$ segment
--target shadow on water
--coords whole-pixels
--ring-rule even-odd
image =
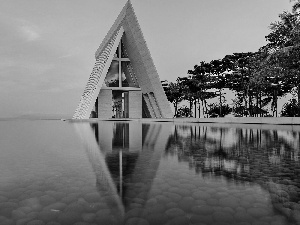
[[[299,132],[284,130],[265,130],[257,128],[221,127],[197,125],[149,124],[144,124],[137,122],[109,122],[104,121],[97,123],[75,123],[74,125],[84,144],[87,155],[96,177],[96,186],[102,202],[107,204],[106,213],[98,213],[97,222],[136,224],[194,224],[200,222],[204,224],[237,224],[245,222],[252,224],[291,224],[300,223],[300,172],[299,153],[300,137]]]

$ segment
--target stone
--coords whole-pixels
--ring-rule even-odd
[[[11,213],[11,215],[12,219],[17,220],[22,219],[26,217],[26,213],[25,213],[22,211],[18,209],[17,210],[13,210]]]
[[[66,208],[67,204],[61,202],[58,202],[51,204],[43,208],[46,210],[62,211]]]
[[[214,220],[217,222],[229,222],[229,223],[234,221],[234,219],[232,215],[228,213],[222,212],[214,212],[213,215]]]
[[[157,204],[157,199],[153,198],[152,198],[146,201],[146,203],[147,207],[148,205],[152,206]]]
[[[211,199],[207,199],[206,202],[208,205],[214,206],[218,206],[219,205],[219,201],[218,200],[214,198],[209,198]]]
[[[212,207],[203,205],[204,206],[195,206],[191,208],[193,209],[191,209],[193,213],[200,215],[208,215],[213,213],[214,211],[214,209]]]
[[[263,208],[249,208],[247,211],[250,215],[256,218],[256,217],[260,217],[267,216],[269,215],[269,211]]]
[[[82,219],[86,222],[90,222],[88,223],[94,222],[95,218],[96,218],[96,214],[92,213],[84,213],[81,215]]]
[[[147,215],[144,218],[148,221],[150,225],[158,225],[167,223],[168,219],[168,217],[163,213],[155,213]]]
[[[129,210],[129,211],[125,213],[125,218],[137,217],[141,215],[142,215],[143,211],[143,209],[141,208],[134,208],[136,209]]]
[[[169,218],[172,218],[180,216],[184,216],[185,214],[186,213],[182,210],[178,208],[170,208],[172,209],[168,209],[165,213]]]
[[[31,208],[27,206],[28,207],[21,207],[16,210],[19,210],[25,213],[26,214],[27,214],[33,210]]]
[[[56,222],[50,222],[46,223],[46,225],[62,225],[60,223]]]
[[[77,201],[77,197],[73,196],[65,196],[67,197],[63,197],[61,200],[61,202],[66,203],[64,204],[69,204],[73,202],[76,202]]]
[[[28,221],[27,225],[45,225],[45,223],[43,221],[39,220],[33,220],[29,222]]]
[[[25,218],[17,220],[15,224],[18,225],[26,225],[29,221],[33,220],[30,218]],[[0,223],[1,225],[1,221]]]
[[[84,206],[83,206],[77,202],[74,202],[65,207],[64,212],[73,212],[80,213],[80,214],[84,212]]]
[[[77,222],[72,225],[90,225],[90,223],[84,222]]]
[[[260,221],[256,221],[251,224],[253,225],[269,225],[269,223],[268,222]]]
[[[200,199],[205,200],[211,198],[211,195],[209,193],[199,190],[194,192],[193,191],[192,197],[196,199]]]
[[[126,221],[125,225],[149,225],[149,222],[147,220],[140,218],[133,217],[135,218],[131,218]]]
[[[20,202],[20,206],[25,206],[32,207],[30,208],[34,211],[38,211],[42,209],[42,206],[41,206],[39,198],[28,198],[30,199],[26,199]]]
[[[171,201],[178,202],[182,197],[179,195],[175,193],[167,192],[165,192],[165,194]]]
[[[109,224],[113,224],[117,223],[117,218],[113,216],[108,214],[100,216],[99,215],[98,213],[95,219],[95,222],[94,223],[103,225],[107,224],[111,225]]]
[[[157,205],[154,205],[150,207],[146,207],[144,210],[144,214],[151,214],[155,213],[153,214],[159,213],[163,213],[165,211],[166,207],[164,205],[160,204],[155,204]]]
[[[163,195],[158,195],[155,197],[159,203],[166,204],[170,202],[171,201],[170,198],[167,197]]]
[[[190,219],[190,222],[193,224],[202,223],[207,224],[211,224],[213,223],[213,219],[211,215],[192,215]]]
[[[130,206],[129,204],[128,209],[141,208],[143,208],[143,205],[136,203],[130,203]]]
[[[92,192],[94,193],[89,193],[85,195],[84,194],[84,199],[88,202],[93,203],[100,202],[101,200],[101,198],[98,192]]]
[[[0,203],[3,202],[7,202],[8,198],[3,196],[0,196]]]
[[[185,216],[180,216],[175,218],[174,218],[170,220],[168,224],[173,225],[188,225],[190,224],[190,220]]]
[[[195,204],[195,200],[191,197],[185,197],[183,198],[178,202],[178,206],[183,210],[187,212],[191,210],[192,206],[193,208]]]
[[[239,206],[240,206],[239,201],[239,199],[232,196],[228,197],[221,198],[219,201],[219,204],[224,207],[228,207],[235,208]]]
[[[174,202],[170,202],[166,204],[166,208],[169,209],[174,208],[178,208],[178,204]]]
[[[44,210],[40,212],[39,212],[37,216],[38,219],[43,221],[48,222],[55,221],[57,218],[60,212],[58,211],[48,210]]]
[[[140,198],[133,198],[131,201],[135,203],[142,204],[146,203],[145,202],[145,200]]]
[[[244,211],[239,211],[234,214],[234,219],[235,217],[236,221],[245,222],[253,221],[253,217]]]
[[[77,222],[81,221],[81,217],[80,214],[79,214],[75,212],[63,212],[65,213],[61,213],[58,217],[58,222],[65,225],[71,225]]]

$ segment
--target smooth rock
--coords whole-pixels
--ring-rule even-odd
[[[174,202],[170,202],[166,204],[166,208],[169,209],[174,208],[178,208],[178,204]]]
[[[170,220],[168,224],[173,225],[188,225],[190,224],[190,220],[185,216],[180,216],[175,218],[174,218]]]
[[[62,211],[66,208],[67,204],[61,202],[58,202],[51,204],[43,208],[46,210]]]
[[[256,221],[251,223],[253,224],[251,225],[269,225],[269,223],[268,222],[260,221]]]
[[[75,212],[80,214],[84,212],[84,206],[83,206],[77,202],[74,202],[65,207],[64,212]]]
[[[195,200],[191,197],[185,197],[183,198],[178,202],[178,206],[183,210],[187,212],[191,210],[191,208],[195,206]]]
[[[190,219],[191,223],[194,224],[201,223],[208,224],[212,224],[213,220],[212,216],[210,215],[192,215]]]
[[[153,213],[155,214],[150,214],[145,216],[144,218],[148,221],[150,225],[161,225],[165,224],[168,220],[168,217],[163,213]]]
[[[163,193],[172,201],[177,202],[182,198],[181,196],[175,193],[167,192]]]
[[[33,220],[30,218],[22,218],[24,219],[17,220],[15,224],[16,225],[26,225],[29,221]],[[1,221],[0,223],[1,225]]]
[[[252,216],[255,217],[259,217],[268,216],[269,212],[269,211],[263,208],[251,208],[246,211]]]
[[[101,198],[98,192],[93,192],[95,193],[89,193],[85,195],[84,194],[84,199],[89,202],[92,203],[101,202]]]
[[[33,220],[29,222],[28,221],[27,225],[45,225],[45,223],[43,221],[39,220]]]
[[[233,216],[231,214],[223,212],[214,212],[213,215],[214,220],[217,222],[233,222],[234,220]]]
[[[172,218],[180,216],[184,216],[185,214],[186,213],[182,210],[178,208],[172,208],[167,210],[166,210],[165,214],[170,218]]]
[[[55,221],[57,218],[60,212],[58,211],[48,210],[44,210],[40,212],[39,212],[37,216],[38,219],[46,222]]]
[[[60,223],[56,222],[50,222],[46,223],[46,225],[62,225]]]
[[[22,211],[18,209],[17,210],[13,210],[11,213],[12,219],[17,220],[18,220],[22,219],[26,217],[26,213],[25,213]]]
[[[240,206],[239,201],[239,199],[231,196],[230,197],[226,197],[222,198],[219,200],[219,204],[224,207],[228,207],[235,208],[239,206]]]
[[[125,225],[149,225],[149,222],[147,220],[140,218],[133,217],[135,218],[131,218],[126,221]]]
[[[199,190],[194,192],[193,191],[192,197],[196,199],[200,199],[205,200],[211,198],[211,195],[209,193]]]
[[[164,213],[164,212],[166,209],[167,208],[163,205],[161,204],[157,204],[150,207],[146,207],[144,210],[144,212],[145,216],[147,214],[151,214]]]
[[[245,222],[253,221],[254,218],[250,215],[244,211],[239,211],[234,214],[234,219],[235,217],[236,221]]]
[[[129,210],[129,211],[125,213],[125,218],[137,217],[141,216],[144,210],[141,208],[134,208],[136,209]]]
[[[63,212],[65,213],[61,213],[58,217],[58,222],[64,225],[71,225],[75,223],[76,222],[77,222],[81,221],[81,217],[80,214],[79,214],[75,212]]]
[[[95,218],[96,218],[96,214],[92,213],[83,213],[81,216],[84,221],[89,222],[89,223],[94,222]]]
[[[213,213],[214,211],[214,209],[212,207],[203,205],[204,206],[196,206],[192,207],[191,211],[192,209],[192,213],[193,211],[195,214],[204,215],[208,215]]]

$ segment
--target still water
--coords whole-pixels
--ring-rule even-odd
[[[17,120],[15,121],[0,121],[0,224],[54,225],[58,224],[67,225],[72,224],[81,225],[90,224],[111,225],[116,224],[137,225],[197,225],[211,224],[222,225],[236,224],[245,225],[249,224],[262,225],[300,224],[300,128],[280,126],[274,127],[203,124],[190,124],[124,122],[74,123],[40,120],[33,121]]]

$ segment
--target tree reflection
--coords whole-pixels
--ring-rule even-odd
[[[278,130],[251,128],[217,127],[213,125],[195,125],[191,126],[187,125],[175,125],[172,134],[169,138],[165,154],[177,155],[179,160],[189,162],[190,168],[194,168],[196,172],[204,176],[212,176],[210,175],[222,176],[239,181],[255,182],[261,185],[269,191],[271,195],[273,206],[289,217],[296,217],[295,212],[299,213],[300,189],[300,172],[299,153],[300,133],[290,130]]]

